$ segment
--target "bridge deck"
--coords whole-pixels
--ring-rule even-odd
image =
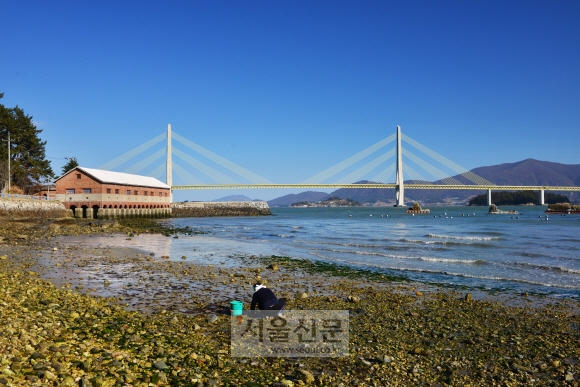
[[[344,188],[351,189],[393,189],[398,186],[395,184],[212,184],[205,185],[178,185],[172,186],[172,190],[202,190],[225,189],[292,189],[296,188],[307,189],[325,189],[329,188],[336,189]],[[580,187],[570,186],[511,186],[489,185],[452,185],[420,184],[404,184],[405,189],[423,189],[446,190],[486,190],[490,189],[495,190],[520,191],[531,190],[538,191],[542,190],[549,191],[580,191]]]

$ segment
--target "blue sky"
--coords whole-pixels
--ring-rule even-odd
[[[273,182],[301,182],[395,132],[397,124],[409,136],[468,169],[532,158],[569,164],[579,164],[577,146],[580,136],[580,1],[405,1],[170,1],[158,2],[136,1],[0,1],[2,55],[0,61],[0,92],[4,92],[3,105],[21,107],[35,119],[55,171],[59,172],[67,156],[77,157],[83,166],[97,167],[161,133],[170,122],[175,132]],[[177,192],[176,199],[205,200],[242,192],[254,198],[272,199],[289,191],[199,192]]]

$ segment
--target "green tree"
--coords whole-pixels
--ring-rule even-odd
[[[22,189],[26,193],[31,193],[42,179],[54,176],[50,163],[45,157],[45,149],[46,141],[41,141],[39,135],[42,131],[35,126],[32,120],[32,116],[26,115],[24,111],[17,106],[13,108],[8,108],[0,103],[0,139],[3,140],[0,149],[0,160],[7,160],[8,150],[6,145],[9,133],[11,142],[10,155],[11,163],[10,174],[11,182]],[[7,183],[7,179],[2,179],[2,187]],[[1,99],[4,93],[0,93]]]
[[[79,164],[76,158],[76,157],[66,157],[64,158],[68,161],[67,162],[62,168],[62,175],[64,175],[64,174],[78,166],[79,166]]]

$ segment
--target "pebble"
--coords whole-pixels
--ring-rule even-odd
[[[160,370],[168,369],[170,367],[163,361],[157,361],[159,362],[155,362],[153,366],[157,369]]]
[[[297,371],[295,377],[306,384],[314,383],[315,379],[312,373],[306,370],[300,369]]]

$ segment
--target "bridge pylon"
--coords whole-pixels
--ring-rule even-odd
[[[172,139],[171,130],[171,124],[168,124],[167,129],[167,143],[166,166],[166,184],[171,187],[172,185],[172,150],[171,137]]]
[[[396,136],[397,138],[397,147],[396,154],[397,152],[396,181],[396,207],[405,207],[404,192],[403,164],[402,159],[402,145],[401,130],[400,126],[397,126]]]

